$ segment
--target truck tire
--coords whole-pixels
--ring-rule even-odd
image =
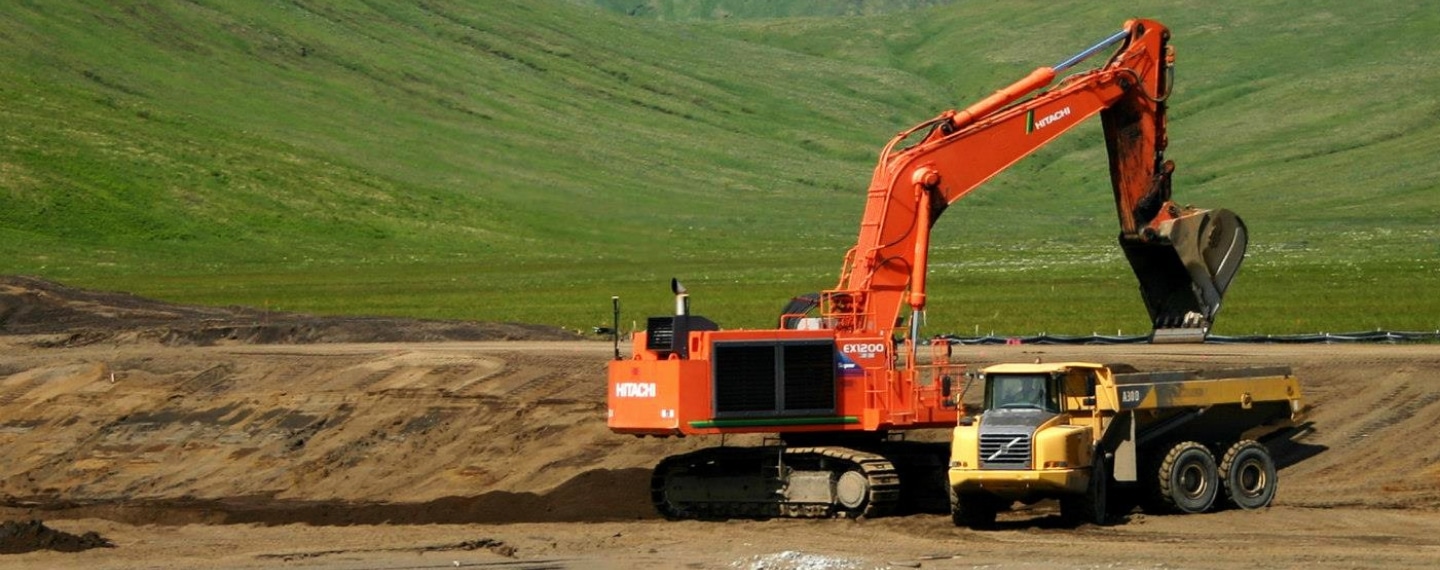
[[[1277,490],[1277,476],[1275,464],[1267,449],[1257,441],[1243,440],[1230,447],[1220,464],[1219,471],[1223,479],[1228,502],[1242,509],[1249,510],[1267,507],[1272,502]]]
[[[952,521],[955,526],[976,529],[981,529],[993,527],[999,510],[998,500],[987,494],[957,494],[952,486],[950,494]]]
[[[1204,445],[1190,440],[1172,446],[1158,468],[1159,494],[1164,504],[1172,510],[1189,514],[1205,512],[1213,506],[1221,485],[1214,456]]]
[[[1077,525],[1087,523],[1098,525],[1105,525],[1109,519],[1108,507],[1109,473],[1102,454],[1097,451],[1089,483],[1085,492],[1081,494],[1064,496],[1060,500],[1061,516],[1067,523]]]

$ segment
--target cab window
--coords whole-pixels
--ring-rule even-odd
[[[1053,413],[1059,411],[1060,385],[1057,379],[1045,374],[1007,374],[990,376],[987,385],[988,409],[1012,409],[1029,408],[1046,410]]]

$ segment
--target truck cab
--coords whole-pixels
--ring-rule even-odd
[[[952,444],[951,485],[961,492],[981,492],[1014,501],[1032,502],[1060,493],[1081,492],[1087,483],[1093,445],[1097,432],[1095,408],[1096,400],[1096,371],[1105,367],[1098,364],[1071,363],[1067,364],[1008,364],[989,367],[980,374],[985,388],[983,404],[985,412],[976,418],[968,418],[955,428]]]

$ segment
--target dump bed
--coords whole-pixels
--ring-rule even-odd
[[[1079,362],[1057,362],[1053,363],[997,364],[984,369],[987,380],[987,409],[996,406],[989,398],[1000,396],[989,388],[997,378],[1011,377],[1050,378],[1048,391],[1057,396],[1045,409],[1049,412],[1065,412],[1077,421],[1092,415],[1103,419],[1095,426],[1107,441],[1124,441],[1143,444],[1183,434],[1192,439],[1218,442],[1263,437],[1300,419],[1304,409],[1299,381],[1289,367],[1261,367],[1210,369],[1181,369],[1141,372],[1128,365]]]
[[[1264,367],[1260,368],[1238,368],[1211,370],[1192,370],[1149,372],[1133,372],[1112,374],[1110,383],[1102,381],[1098,389],[1113,390],[1113,401],[1120,410],[1162,409],[1182,407],[1204,407],[1237,404],[1243,409],[1250,409],[1258,404],[1284,404],[1290,415],[1298,414],[1302,408],[1299,382],[1289,367]]]

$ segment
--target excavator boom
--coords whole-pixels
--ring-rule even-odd
[[[964,109],[948,111],[896,136],[882,153],[871,183],[857,244],[850,252],[838,288],[825,294],[830,317],[842,327],[889,336],[905,304],[917,313],[924,309],[929,229],[945,208],[1008,167],[1098,113],[1102,119],[1120,231],[1119,242],[1131,263],[1158,339],[1203,339],[1243,258],[1246,241],[1245,225],[1232,212],[1179,207],[1170,197],[1173,162],[1166,159],[1166,107],[1174,61],[1168,30],[1154,20],[1128,20],[1123,30],[1054,66],[1038,68],[1021,80]],[[1044,91],[1063,72],[1096,53],[1118,45],[1116,53],[1101,67],[1062,78],[1054,88]],[[918,136],[920,142],[900,148]]]

